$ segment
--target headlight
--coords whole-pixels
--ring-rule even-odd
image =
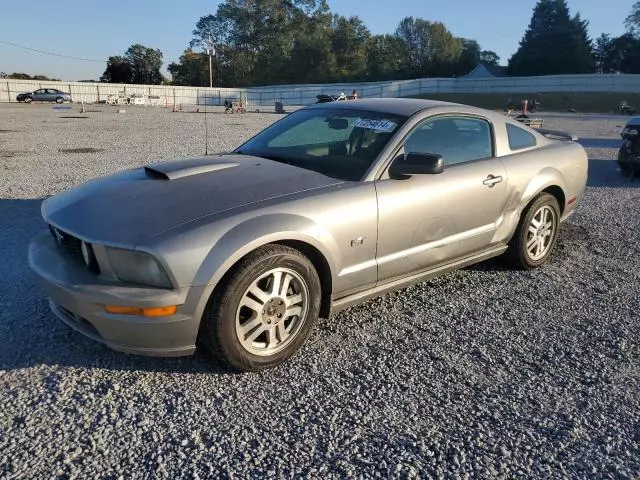
[[[171,288],[171,283],[165,271],[158,261],[148,253],[137,251],[106,247],[107,255],[112,268],[116,276],[123,281],[149,286],[163,288]]]

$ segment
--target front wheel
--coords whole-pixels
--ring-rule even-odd
[[[294,355],[307,339],[319,315],[321,292],[320,280],[312,263],[300,251],[281,245],[267,245],[249,254],[235,266],[218,290],[212,296],[203,315],[199,339],[218,359],[236,371],[259,371],[281,364]]]
[[[25,97],[23,101],[26,103],[30,103],[34,100],[30,97]]]
[[[560,208],[558,202],[554,196],[547,193],[541,193],[527,206],[522,215],[516,231],[509,244],[507,255],[512,265],[521,269],[533,269],[541,266],[549,260],[556,242],[559,229]]]

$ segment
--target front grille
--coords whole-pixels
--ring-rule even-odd
[[[82,254],[82,241],[76,237],[49,224],[49,229],[57,245],[66,252],[69,257],[74,261],[79,263],[84,266],[86,266]],[[91,262],[89,269],[98,273],[97,263]]]

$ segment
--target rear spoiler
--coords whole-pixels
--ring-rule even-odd
[[[535,130],[547,138],[555,140],[568,141],[577,141],[578,137],[575,135],[566,133],[561,131],[544,129],[540,128],[536,128]]]

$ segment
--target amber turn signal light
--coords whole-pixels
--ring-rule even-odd
[[[135,315],[149,317],[159,317],[172,315],[176,313],[177,309],[176,305],[160,307],[148,307],[144,308],[136,307],[119,306],[107,305],[104,308],[107,313],[123,315]]]

